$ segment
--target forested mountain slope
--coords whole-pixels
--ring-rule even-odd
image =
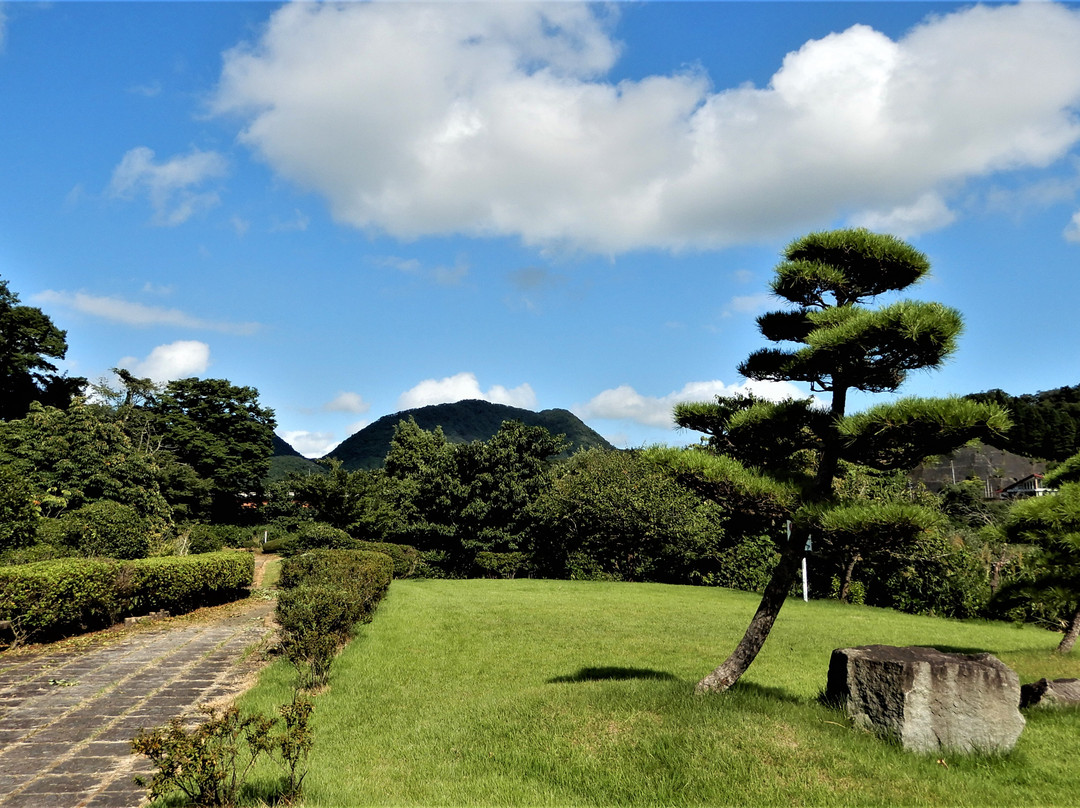
[[[999,389],[968,395],[969,399],[999,403],[1008,409],[1014,422],[1014,427],[994,444],[999,448],[1027,457],[1060,461],[1080,451],[1080,385],[1014,396]]]
[[[381,466],[387,452],[397,423],[412,417],[422,429],[430,430],[440,426],[449,442],[463,443],[491,438],[505,420],[517,420],[528,426],[542,426],[555,435],[563,434],[570,443],[568,455],[578,450],[598,446],[613,449],[612,445],[566,409],[549,409],[538,412],[479,400],[466,400],[450,404],[441,404],[408,410],[382,417],[345,440],[326,456],[340,459],[347,470],[373,469]]]

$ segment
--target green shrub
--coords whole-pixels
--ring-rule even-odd
[[[480,571],[483,577],[490,578],[496,578],[513,579],[528,569],[528,554],[521,552],[506,552],[500,553],[483,551],[477,554],[475,561],[476,566]]]
[[[545,577],[601,579],[674,583],[695,583],[718,565],[717,555],[724,538],[722,509],[679,484],[667,470],[652,461],[647,454],[594,449],[578,453],[552,470],[551,483],[529,506],[533,519],[529,528],[528,545],[538,572]]]
[[[452,569],[449,555],[446,551],[436,550],[424,550],[419,552],[419,560],[412,576],[418,578],[441,579],[463,577]]]
[[[252,546],[255,541],[256,531],[248,527],[226,524],[212,524],[200,522],[190,522],[177,527],[177,534],[186,544],[187,553],[196,554],[220,551],[224,548],[247,548]]]
[[[68,557],[71,553],[52,544],[38,543],[29,546],[0,552],[0,566],[19,565],[34,563]]]
[[[64,545],[64,534],[65,526],[61,519],[57,518],[50,518],[46,517],[39,520],[36,527],[36,540],[37,544],[52,545],[62,549]],[[72,551],[69,548],[64,554],[71,555]]]
[[[123,566],[119,562],[106,559],[62,559],[0,568],[0,618],[11,621],[17,644],[37,636],[44,638],[104,627],[115,621],[123,611],[120,582]]]
[[[294,554],[295,550],[295,538],[287,536],[269,540],[261,545],[261,551],[265,554],[277,553],[286,556]]]
[[[340,587],[324,584],[304,584],[281,592],[278,597],[276,618],[281,628],[281,644],[286,656],[300,673],[300,687],[316,687],[327,683],[331,664],[338,650],[352,635],[352,628],[356,621],[356,604],[343,597]]]
[[[363,550],[314,550],[285,559],[282,564],[276,615],[281,628],[281,642],[285,654],[298,670],[302,688],[326,684],[331,663],[338,650],[351,636],[356,623],[370,619],[391,581],[393,572],[393,559],[382,553]]]
[[[130,506],[108,500],[98,500],[62,516],[62,542],[84,556],[123,559],[146,558],[150,547],[151,526],[148,520],[141,516]]]
[[[177,526],[178,543],[184,548],[177,552],[186,552],[190,554],[196,554],[220,551],[224,546],[224,540],[212,525],[196,522]]]
[[[147,788],[150,799],[164,797],[175,791],[181,791],[196,806],[233,806],[237,804],[245,783],[257,760],[264,755],[272,757],[285,772],[285,780],[278,796],[287,804],[299,796],[305,772],[304,767],[312,745],[312,736],[309,727],[313,704],[302,695],[296,693],[291,703],[280,706],[281,720],[256,715],[242,715],[237,707],[231,706],[220,711],[211,707],[200,707],[206,718],[190,731],[181,718],[174,719],[165,727],[140,731],[131,744],[132,752],[149,757],[157,770],[150,779],[135,777],[135,783]]]
[[[847,602],[853,605],[864,605],[866,598],[866,586],[860,581],[856,580],[852,580],[849,585],[847,595]],[[830,585],[829,598],[839,600],[842,586],[840,577],[834,575],[830,580]]]
[[[12,621],[16,642],[21,643],[33,637],[45,639],[108,626],[122,616],[156,610],[183,611],[235,597],[252,581],[254,559],[250,553],[222,552],[197,556],[165,557],[122,562],[109,559],[68,558],[0,568],[0,618]]]
[[[726,548],[719,553],[715,571],[708,575],[703,582],[713,585],[749,591],[759,592],[763,591],[771,576],[779,557],[775,544],[768,536],[760,536],[747,539],[734,546]]]
[[[411,577],[416,573],[420,560],[420,552],[413,546],[383,542],[357,541],[357,549],[379,552],[388,555],[394,562],[393,577],[399,579]]]
[[[34,500],[33,493],[23,477],[10,468],[0,466],[0,552],[27,547],[35,542],[37,525],[40,519],[40,510]]]
[[[301,585],[328,585],[342,590],[342,598],[352,598],[346,590],[355,590],[360,593],[360,600],[364,605],[354,622],[370,616],[392,580],[393,570],[393,560],[383,553],[364,550],[314,550],[285,559],[281,566],[280,588],[289,589]]]
[[[131,562],[129,566],[130,583],[125,610],[132,614],[161,610],[185,612],[201,606],[212,605],[237,599],[253,581],[254,557],[249,552],[222,551],[196,555],[149,558]]]
[[[297,533],[292,546],[293,552],[297,553],[312,550],[347,550],[358,549],[360,542],[352,537],[345,531],[324,523],[313,522],[303,525]]]

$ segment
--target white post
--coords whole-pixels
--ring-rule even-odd
[[[802,569],[803,591],[803,598],[804,602],[808,602],[808,585],[807,562],[805,555],[802,560]]]

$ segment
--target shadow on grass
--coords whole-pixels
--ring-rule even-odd
[[[740,694],[760,699],[782,703],[804,705],[808,703],[806,698],[801,697],[780,688],[766,686],[750,682],[744,682],[740,680],[730,687],[729,693]]]
[[[670,673],[651,669],[620,667],[616,666],[582,667],[577,673],[548,679],[548,683],[568,683],[592,681],[641,679],[664,680],[677,680],[677,677]]]

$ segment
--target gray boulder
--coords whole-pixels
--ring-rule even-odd
[[[932,648],[872,645],[834,650],[830,661],[826,698],[844,709],[856,725],[897,740],[907,750],[919,752],[1001,752],[1013,748],[1026,722],[1019,710],[1020,686],[1017,674],[991,654],[958,654],[942,652]]]
[[[1021,686],[1020,708],[1039,707],[1073,707],[1080,706],[1080,679],[1064,679],[1048,680],[1044,678],[1036,682]]]

